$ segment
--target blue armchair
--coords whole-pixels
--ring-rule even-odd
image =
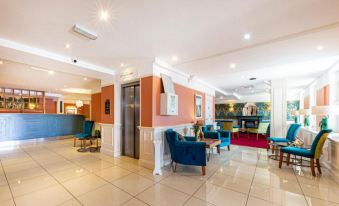
[[[315,176],[315,168],[314,159],[316,159],[316,165],[319,173],[321,174],[320,161],[319,161],[321,154],[323,146],[328,136],[332,131],[333,130],[328,129],[327,130],[323,130],[319,132],[312,143],[311,149],[308,149],[291,146],[280,148],[280,153],[279,168],[281,168],[283,159],[284,153],[287,153],[287,157],[286,162],[287,166],[289,165],[290,161],[290,154],[303,157],[308,158],[310,158],[310,165],[312,176]]]
[[[178,133],[172,130],[172,129],[168,129],[170,130],[165,131],[165,136],[169,146],[171,157],[171,164],[173,168],[173,161],[175,164],[173,171],[176,172],[177,163],[178,164],[201,166],[202,168],[202,175],[205,175],[206,159],[206,146],[205,142],[198,142],[193,140],[193,137],[184,137],[184,140],[180,140]]]
[[[76,145],[76,140],[78,139],[83,140],[87,138],[92,136],[92,130],[94,123],[94,121],[85,121],[83,125],[83,132],[75,135],[74,138],[74,148]]]
[[[221,140],[221,144],[220,147],[228,147],[228,150],[230,150],[231,138],[231,133],[230,131],[220,130],[215,131],[217,132],[210,131],[213,126],[211,125],[206,125],[202,127],[202,130],[204,134],[205,139],[206,138],[219,139]]]
[[[289,143],[294,141],[301,127],[301,125],[299,124],[291,124],[287,132],[286,138],[274,137],[269,137],[268,140],[269,142],[276,143],[282,143],[284,142]],[[272,146],[272,153],[274,153],[275,149],[274,143]]]

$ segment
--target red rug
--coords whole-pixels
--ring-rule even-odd
[[[240,131],[239,135],[239,139],[236,133],[231,140],[231,144],[236,145],[246,146],[250,147],[261,148],[267,148],[267,140],[265,136],[261,135],[259,135],[259,139],[257,140],[256,134],[251,134],[241,133]]]

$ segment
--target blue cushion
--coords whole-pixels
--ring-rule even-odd
[[[314,155],[312,154],[311,150],[306,150],[308,149],[301,148],[290,146],[286,147],[282,147],[281,149],[281,152],[286,153],[292,154],[294,155],[306,157],[311,158],[313,158]]]
[[[289,140],[285,138],[271,137],[270,136],[269,141],[276,142],[289,142]]]
[[[78,134],[76,134],[75,137],[78,138],[86,138],[92,136],[90,134],[82,133]]]

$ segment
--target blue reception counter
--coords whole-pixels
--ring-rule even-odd
[[[11,140],[18,140],[35,138],[50,137],[69,135],[75,134],[81,132],[84,119],[84,116],[80,115],[44,114],[13,114],[7,113],[5,114],[0,114],[0,141]]]

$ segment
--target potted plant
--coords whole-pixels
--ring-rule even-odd
[[[97,130],[94,131],[94,136],[98,138],[101,138],[101,131],[97,129]]]

